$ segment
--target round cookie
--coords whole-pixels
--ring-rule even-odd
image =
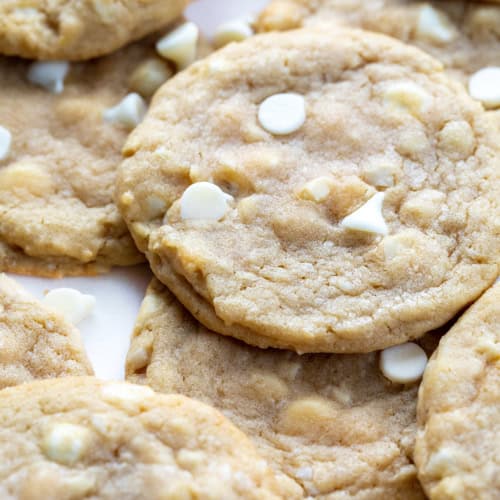
[[[416,427],[417,384],[398,385],[384,378],[378,366],[378,355],[374,353],[359,355],[297,355],[291,352],[271,349],[262,350],[209,331],[199,324],[158,281],[153,281],[142,304],[127,359],[126,372],[130,381],[149,385],[159,392],[177,392],[201,400],[218,408],[252,439],[263,456],[301,492],[301,497],[374,499],[378,498],[411,499],[424,498],[411,457]],[[429,353],[438,337],[425,336],[426,349]]]
[[[84,350],[78,330],[60,316],[47,308],[33,298],[16,283],[1,273],[0,276],[0,389],[38,379],[72,376],[91,375],[93,372]]]
[[[431,499],[492,499],[500,497],[500,480],[498,474],[500,467],[500,307],[500,286],[496,285],[474,304],[442,339],[438,348],[427,366],[419,394],[418,405],[418,432],[415,451],[415,457],[420,481]]]
[[[156,394],[151,389],[121,382],[104,382],[88,376],[35,382],[0,391],[0,448],[3,459],[0,469],[0,493],[3,498],[25,498],[78,499],[89,498],[112,499],[120,498],[135,499],[219,498],[266,499],[284,498],[266,462],[258,455],[249,439],[213,408],[181,396]]]
[[[121,160],[121,149],[130,130],[126,127],[105,121],[102,113],[116,104],[128,93],[128,77],[145,61],[154,56],[154,40],[149,40],[128,47],[111,56],[90,62],[71,65],[61,93],[55,94],[28,81],[30,66],[28,62],[13,58],[0,58],[0,125],[12,135],[8,153],[0,158],[0,266],[2,270],[17,273],[52,276],[96,273],[106,271],[112,266],[134,265],[144,259],[136,248],[113,200],[113,193],[116,170]]]
[[[145,120],[128,138],[118,176],[117,203],[139,247],[145,252],[156,275],[205,326],[222,334],[234,336],[250,344],[293,349],[299,352],[366,352],[405,342],[445,323],[493,282],[498,273],[498,156],[493,129],[479,104],[472,101],[458,84],[445,77],[438,62],[418,50],[384,36],[353,30],[302,30],[261,35],[227,47],[174,77],[160,89]],[[286,135],[271,134],[261,125],[263,101],[281,93],[303,96],[305,122],[297,131]],[[300,120],[301,110],[297,106],[293,120]]]
[[[302,26],[315,26],[336,23],[383,33],[417,46],[437,58],[443,63],[450,74],[465,83],[471,74],[487,66],[500,66],[500,5],[469,2],[463,0],[455,1],[433,0],[425,3],[413,0],[380,0],[367,2],[362,0],[273,0],[261,13],[256,24],[258,30],[263,31],[292,29]]]
[[[88,0],[39,0],[35,1],[15,0],[3,0],[0,4],[0,53],[34,59],[84,60],[111,53],[130,42],[141,38],[163,27],[181,15],[188,2],[187,0],[108,0],[104,1]]]

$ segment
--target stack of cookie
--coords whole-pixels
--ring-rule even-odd
[[[179,0],[26,2],[8,0],[0,10],[0,114],[0,261],[5,271],[46,276],[96,273],[147,260],[155,276],[142,303],[126,363],[127,382],[106,382],[95,379],[76,330],[55,309],[81,317],[90,299],[66,292],[39,305],[8,278],[0,278],[2,341],[0,349],[0,494],[1,498],[414,499],[492,499],[500,497],[499,472],[500,287],[494,285],[500,270],[500,156],[498,120],[500,103],[500,6],[449,0],[423,4],[408,0],[273,0],[252,25],[239,19],[218,29],[213,48],[200,41],[196,25],[178,19],[187,3]],[[31,63],[11,56],[43,59]]]

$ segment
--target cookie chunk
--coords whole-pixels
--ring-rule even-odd
[[[89,375],[93,373],[82,344],[79,332],[61,316],[50,310],[37,301],[12,280],[0,273],[0,389],[38,379],[72,376]]]
[[[146,61],[155,56],[154,45],[156,38],[133,45],[111,56],[85,63],[31,63],[15,58],[0,58],[0,124],[9,136],[4,155],[0,155],[0,268],[5,271],[49,276],[93,274],[104,271],[115,265],[134,265],[144,259],[135,246],[113,200],[113,193],[116,170],[122,158],[121,150],[131,126],[141,118],[141,106],[145,108],[142,98],[135,94],[135,101],[122,108],[122,113],[117,115],[116,106],[130,93],[129,78]]]
[[[500,286],[496,285],[474,304],[442,339],[438,348],[428,364],[420,390],[418,402],[418,432],[415,451],[415,459],[422,484],[431,499],[475,499],[479,498],[492,499],[500,497],[500,480],[498,476],[500,465],[500,399],[498,392],[500,385]]]
[[[261,35],[225,48],[174,77],[160,89],[144,122],[131,134],[123,151],[127,157],[118,174],[117,202],[138,245],[147,255],[156,275],[206,327],[254,345],[294,349],[299,352],[367,352],[403,343],[445,323],[496,279],[500,242],[498,236],[498,156],[493,129],[480,105],[469,98],[461,86],[444,76],[440,63],[421,52],[388,37],[355,30],[302,30]]]
[[[34,59],[47,59],[84,60],[111,53],[130,42],[138,39],[161,28],[179,16],[187,4],[187,0],[41,0],[34,1],[16,0],[1,0],[0,5],[0,53]]]
[[[424,497],[416,477],[416,470],[410,458],[416,429],[416,409],[417,383],[397,384],[385,379],[379,367],[379,356],[375,353],[359,355],[297,355],[288,351],[259,349],[209,331],[199,324],[158,281],[153,281],[142,304],[127,360],[126,374],[130,381],[150,385],[157,391],[170,393],[177,392],[201,400],[218,408],[253,440],[262,454],[280,474],[299,490],[301,496],[337,499],[350,498],[390,498],[411,499]],[[438,337],[426,336],[426,351],[430,351]]]
[[[315,26],[325,24],[338,24],[361,28],[386,34],[417,46],[440,60],[451,75],[466,83],[470,75],[485,67],[500,66],[500,5],[469,2],[463,0],[455,1],[447,1],[433,0],[429,2],[423,2],[412,0],[386,0],[374,1],[352,0],[273,0],[259,16],[257,27],[260,31],[283,30],[304,26]]]
[[[217,411],[203,404],[178,395],[160,395],[148,388],[121,382],[104,382],[88,376],[35,382],[0,391],[0,451],[4,459],[0,468],[0,492],[3,498],[29,498],[74,499],[93,498],[112,499],[119,498],[136,499],[219,498],[270,499],[284,498],[268,465],[258,454],[248,438]]]

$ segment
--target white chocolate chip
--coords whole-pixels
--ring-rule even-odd
[[[152,195],[147,198],[147,204],[148,216],[153,218],[161,215],[163,216],[166,210],[166,204],[164,200],[154,195]]]
[[[400,109],[404,109],[414,116],[419,117],[423,112],[429,108],[431,100],[431,96],[420,86],[410,81],[393,82],[385,91],[385,99],[387,103]]]
[[[414,224],[421,225],[426,225],[430,224],[441,214],[446,197],[446,195],[439,191],[431,189],[423,189],[409,194],[406,200],[400,205],[400,217],[404,220],[411,220]]]
[[[159,40],[156,45],[157,52],[163,57],[174,62],[179,69],[183,69],[195,61],[199,31],[198,27],[192,22],[188,22],[183,24]]]
[[[209,61],[208,68],[211,73],[215,74],[226,73],[230,71],[232,67],[228,60],[222,57],[214,57]]]
[[[222,24],[217,27],[214,34],[214,45],[218,48],[232,42],[238,42],[250,37],[254,34],[253,30],[248,21],[239,19],[236,19]]]
[[[91,314],[95,306],[96,301],[95,296],[84,294],[75,289],[69,288],[58,288],[50,291],[46,294],[42,302],[47,306],[63,315],[68,320],[75,325]]]
[[[384,252],[384,256],[386,260],[391,260],[400,257],[409,255],[412,249],[411,240],[410,241],[406,238],[404,234],[398,233],[399,234],[388,236],[382,240],[382,247]]]
[[[181,217],[186,220],[198,220],[202,219],[211,220],[219,220],[224,216],[228,209],[228,202],[234,198],[227,194],[214,184],[207,182],[197,182],[188,187],[184,192],[180,200],[181,210]]]
[[[469,94],[475,99],[480,101],[488,108],[494,108],[500,106],[500,67],[487,67],[478,71],[471,76],[469,80]]]
[[[121,203],[126,206],[130,206],[135,200],[135,197],[131,191],[127,191],[121,196],[120,201]]]
[[[145,318],[154,314],[161,309],[163,305],[163,301],[158,299],[156,295],[148,295],[144,298],[140,308],[139,315],[144,318]]]
[[[233,477],[239,489],[245,491],[255,491],[255,487],[256,487],[255,483],[244,473],[240,471],[236,471],[233,475],[232,477]]]
[[[327,199],[330,193],[332,185],[331,179],[327,177],[318,177],[306,183],[301,190],[299,194],[301,198],[308,199],[317,202],[321,202]]]
[[[30,65],[28,72],[28,80],[32,83],[40,86],[55,94],[60,94],[64,88],[64,80],[69,70],[69,63],[65,61],[48,61],[44,62],[35,62]]]
[[[312,480],[313,478],[313,471],[312,467],[306,466],[299,468],[295,470],[295,475],[298,479],[307,480]]]
[[[51,176],[43,166],[35,164],[25,160],[12,163],[0,170],[0,190],[11,191],[15,190],[19,196],[21,190],[29,193],[34,196],[41,197],[46,196],[53,192],[53,182]]]
[[[451,23],[443,13],[441,13],[429,5],[426,5],[421,8],[418,22],[416,32],[418,38],[430,40],[432,42],[441,44],[450,42],[455,38],[457,34]]]
[[[97,480],[93,472],[89,471],[76,473],[64,478],[64,489],[74,498],[86,498],[91,497],[93,492],[95,492]]]
[[[194,470],[202,464],[203,464],[206,458],[205,454],[200,451],[191,450],[187,449],[181,449],[178,453],[176,459],[179,464],[183,468],[189,470]]]
[[[366,232],[384,235],[388,235],[388,228],[383,216],[382,210],[384,199],[384,193],[377,193],[363,205],[355,211],[346,217],[341,222],[341,226],[349,229]]]
[[[135,411],[139,409],[144,402],[151,398],[155,394],[153,390],[146,386],[142,386],[126,383],[108,383],[101,388],[101,395],[104,400],[128,411]]]
[[[146,104],[143,98],[137,93],[130,93],[115,106],[104,111],[103,116],[104,119],[109,122],[121,125],[129,129],[135,128],[142,120],[147,110]]]
[[[146,98],[151,97],[161,85],[171,77],[173,72],[169,67],[167,62],[159,59],[160,58],[151,58],[140,64],[134,71],[130,77],[128,83],[130,90],[136,92]]]
[[[147,366],[151,359],[151,351],[142,347],[140,348],[130,348],[127,355],[127,365],[130,369],[134,371],[139,370]]]
[[[428,360],[426,353],[420,346],[414,343],[407,343],[400,345],[391,347],[382,351],[380,355],[380,368],[384,376],[395,383],[409,383],[417,381],[422,377]]]
[[[426,466],[426,472],[434,476],[446,476],[459,473],[461,472],[459,453],[455,450],[449,447],[440,447],[435,452],[430,455],[429,460]]]
[[[377,161],[366,166],[363,172],[363,176],[367,183],[376,187],[384,188],[393,186],[395,177],[401,170],[397,164],[386,161]]]
[[[464,159],[473,154],[476,144],[473,130],[469,123],[460,119],[459,121],[449,121],[441,130],[438,135],[438,140],[439,148],[446,152],[446,154],[456,160]]]
[[[305,103],[304,97],[298,94],[292,93],[284,93],[271,96],[267,98],[259,105],[258,118],[261,125],[266,131],[276,135],[285,135],[290,134],[300,129],[304,123],[306,118]]]
[[[90,439],[91,431],[83,426],[66,423],[59,423],[52,426],[48,433],[44,437],[42,444],[42,448],[45,455],[52,460],[67,465],[71,465],[77,462],[85,453],[90,443]]]
[[[5,159],[8,155],[10,151],[12,136],[10,132],[6,127],[0,126],[0,160]]]
[[[421,128],[414,127],[403,130],[399,133],[395,146],[398,153],[403,156],[406,156],[413,159],[417,159],[429,149],[429,140],[423,127]]]

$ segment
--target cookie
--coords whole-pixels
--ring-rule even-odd
[[[160,395],[148,388],[120,382],[104,382],[88,376],[35,382],[0,391],[0,448],[3,459],[0,469],[0,494],[4,499],[23,498],[79,499],[88,498],[166,499],[183,498],[274,499],[283,498],[270,469],[247,438],[217,411],[203,404],[178,395]]]
[[[82,344],[79,332],[66,320],[34,299],[16,283],[4,275],[0,273],[0,389],[38,379],[72,376],[89,375],[93,373]]]
[[[415,451],[415,459],[422,484],[431,499],[449,499],[453,498],[470,499],[492,499],[500,497],[500,480],[497,473],[500,468],[500,398],[498,391],[500,384],[500,286],[496,285],[473,305],[441,341],[426,370],[420,390],[418,404],[418,432]]]
[[[490,66],[500,66],[500,9],[499,5],[459,1],[447,1],[433,0],[429,2],[421,2],[413,0],[383,0],[372,2],[360,0],[272,0],[260,15],[257,22],[257,28],[261,31],[292,29],[301,26],[315,26],[327,23],[337,23],[383,33],[417,46],[440,60],[451,75],[466,83],[470,75],[483,68]]]
[[[135,76],[134,90],[147,79],[136,75],[139,68],[150,60],[164,67],[168,78],[168,64],[155,57],[154,46],[155,38],[128,47],[109,57],[71,65],[38,63],[34,64],[15,58],[0,58],[0,125],[10,138],[5,154],[0,156],[0,269],[11,272],[47,276],[94,274],[108,270],[112,266],[132,265],[143,261],[113,201],[113,193],[116,170],[121,160],[121,149],[137,115],[134,108],[120,120],[105,120],[113,108],[130,92],[128,79]],[[143,103],[137,95],[136,102]]]
[[[0,222],[0,270],[18,273],[47,276],[77,275],[102,273],[111,267],[133,265],[144,261],[144,257],[137,249],[113,200],[116,169],[122,158],[121,150],[129,132],[143,118],[148,98],[174,73],[176,64],[192,62],[191,58],[204,56],[211,48],[205,40],[199,38],[197,28],[191,23],[182,23],[176,29],[190,26],[195,36],[181,42],[184,52],[179,53],[179,40],[164,51],[170,62],[158,55],[157,44],[168,42],[175,32],[157,33],[110,56],[84,63],[49,62],[31,64],[16,58],[0,58]]]
[[[416,429],[416,409],[417,383],[395,384],[384,378],[378,365],[380,357],[375,353],[356,355],[329,355],[319,354],[299,356],[291,352],[271,349],[262,350],[209,331],[199,324],[158,281],[153,281],[142,304],[127,359],[126,371],[129,381],[149,385],[159,392],[177,392],[203,401],[218,408],[252,439],[263,456],[300,491],[300,496],[340,499],[397,498],[403,499],[424,498],[416,476],[416,469],[410,458]],[[429,335],[426,339],[428,351],[437,339]]]
[[[355,30],[304,30],[259,35],[221,50],[174,77],[159,90],[145,119],[127,140],[117,182],[117,203],[140,249],[145,252],[157,277],[164,282],[201,323],[213,330],[257,346],[287,348],[302,352],[368,352],[405,342],[445,323],[493,282],[498,273],[498,156],[494,132],[480,105],[468,97],[461,86],[443,75],[440,63],[421,52],[388,37]]]
[[[163,27],[179,16],[187,5],[187,0],[108,0],[104,1],[88,0],[41,0],[35,1],[5,0],[0,3],[0,53],[34,59],[84,60],[111,53],[132,41],[137,40]]]

